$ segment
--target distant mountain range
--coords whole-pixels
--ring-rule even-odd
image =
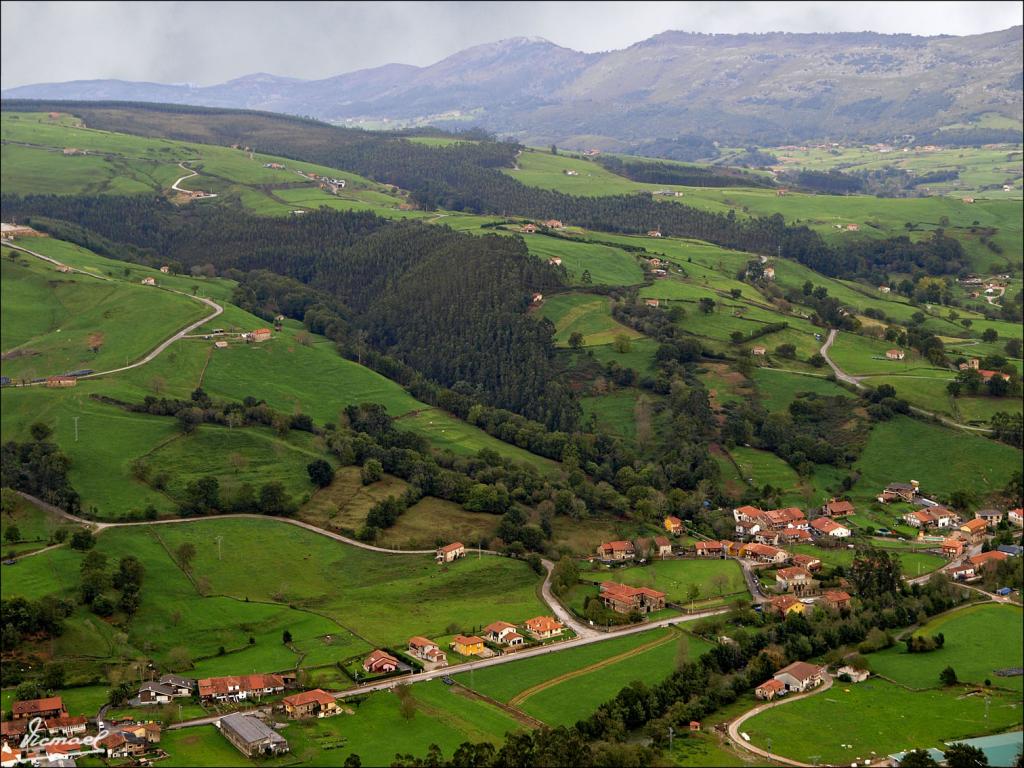
[[[106,80],[29,85],[2,91],[5,98],[139,101],[264,110],[312,117],[337,123],[373,127],[433,124],[448,127],[475,125],[531,143],[611,150],[642,147],[654,140],[696,135],[724,142],[767,144],[810,139],[886,139],[953,126],[960,131],[972,125],[1019,132],[1022,121],[1024,27],[980,35],[924,37],[870,33],[710,35],[668,31],[618,51],[585,54],[536,38],[516,38],[469,48],[427,67],[392,64],[311,81],[257,73],[209,87]]]

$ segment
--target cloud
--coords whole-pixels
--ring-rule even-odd
[[[925,35],[982,33],[1020,24],[1024,3],[1018,2],[820,2],[590,2],[476,2],[202,3],[180,2],[19,2],[4,2],[0,8],[5,36],[0,59],[3,88],[32,83],[105,78],[208,85],[258,71],[311,79],[394,62],[427,66],[463,48],[515,36],[540,36],[564,46],[590,52],[622,48],[668,29],[715,33],[786,31],[797,32],[871,31]]]

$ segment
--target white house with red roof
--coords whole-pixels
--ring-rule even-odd
[[[851,535],[851,530],[829,518],[823,517],[814,519],[810,524],[814,532],[818,535],[836,538],[845,538]]]

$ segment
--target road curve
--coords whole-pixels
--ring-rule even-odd
[[[175,181],[171,188],[172,190],[186,195],[193,196],[200,194],[202,199],[214,198],[218,196],[213,193],[199,193],[194,190],[181,189],[179,186],[181,182],[189,178],[199,175],[198,172],[185,166],[183,162],[180,162],[179,165],[182,169],[188,171],[187,175],[181,177]]]
[[[820,349],[820,353],[833,372],[837,380],[850,384],[861,390],[866,388],[861,377],[854,376],[846,373],[835,364],[829,356],[828,352],[838,332],[836,329],[830,329],[828,336]],[[969,431],[983,433],[991,433],[992,429],[961,424],[944,416],[913,406],[909,406],[909,410],[916,415],[937,420],[944,425]]]
[[[741,715],[730,723],[728,727],[728,734],[731,740],[738,746],[763,758],[787,765],[802,768],[813,768],[810,764],[802,763],[770,752],[757,747],[743,739],[740,735],[740,729],[746,721],[766,710],[824,692],[831,688],[833,684],[833,679],[828,673],[824,672],[824,682],[812,691],[794,696],[787,696],[779,701],[768,702],[758,706]]]
[[[141,359],[131,364],[117,368],[81,376],[76,378],[83,379],[90,379],[134,369],[150,362],[160,354],[171,344],[223,313],[223,307],[210,299],[167,288],[158,289],[181,295],[205,304],[213,309],[212,313],[189,325],[179,331],[160,344]],[[5,243],[9,247],[29,254],[58,266],[67,266],[54,259],[21,246]],[[87,275],[104,280],[109,279],[85,271],[72,268],[73,272]]]

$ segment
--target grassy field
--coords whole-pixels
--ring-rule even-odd
[[[656,560],[644,566],[609,569],[603,566],[597,566],[597,570],[587,570],[585,566],[581,570],[581,579],[595,582],[612,581],[637,586],[646,586],[666,593],[666,599],[671,602],[684,603],[690,601],[690,588],[695,585],[698,590],[697,599],[707,598],[744,591],[746,587],[739,564],[733,560],[674,559],[670,560]]]
[[[1000,677],[994,674],[995,669],[1024,666],[1021,649],[1024,645],[1024,634],[1021,608],[1014,606],[984,604],[953,611],[935,618],[915,631],[915,635],[933,636],[941,632],[946,639],[942,649],[922,654],[907,654],[904,644],[870,655],[871,670],[914,688],[936,688],[940,686],[939,673],[947,666],[953,666],[960,680],[980,685],[987,679],[997,686],[1020,691],[1024,682],[1021,677]]]
[[[822,377],[797,374],[770,368],[755,368],[752,377],[763,405],[771,412],[785,411],[799,393],[810,392],[826,396],[849,395],[848,391],[837,384]]]
[[[570,335],[575,332],[582,333],[585,346],[610,344],[616,337],[623,336],[629,339],[638,338],[642,335],[638,332],[619,323],[612,318],[610,312],[610,298],[587,294],[560,294],[545,299],[538,313],[552,322],[556,327],[555,343],[559,346],[567,347]]]
[[[48,545],[52,534],[60,528],[71,530],[75,527],[68,521],[16,495],[12,495],[12,508],[0,516],[0,540],[4,554],[14,552],[19,554],[39,549]],[[16,528],[19,535],[16,541],[9,540],[7,535],[10,528]]]
[[[374,693],[357,703],[345,701],[344,705],[352,712],[328,719],[290,723],[279,732],[289,741],[290,753],[280,758],[262,760],[261,764],[326,766],[339,765],[350,754],[359,754],[363,765],[387,765],[399,754],[424,755],[431,744],[437,744],[448,758],[463,741],[490,741],[501,744],[506,733],[524,729],[523,725],[495,706],[465,695],[436,681],[411,686],[410,691],[415,707],[410,719],[402,716],[398,695],[391,692]],[[160,745],[171,754],[171,765],[218,766],[243,766],[251,764],[210,725],[167,733]],[[385,731],[389,738],[380,738]]]
[[[889,482],[919,480],[923,494],[945,495],[960,489],[976,493],[985,493],[1005,486],[1013,472],[1021,467],[1022,454],[1019,450],[983,437],[963,432],[953,432],[949,429],[907,417],[899,417],[874,425],[863,452],[854,467],[861,476],[851,492],[855,500],[873,499]],[[956,472],[950,472],[949,467],[956,467]]]
[[[102,533],[97,547],[113,561],[132,553],[146,565],[141,609],[127,625],[113,628],[81,608],[69,619],[66,633],[47,645],[54,654],[78,659],[75,648],[94,648],[96,655],[80,668],[84,676],[98,664],[115,664],[143,653],[166,665],[181,648],[193,662],[191,669],[197,675],[244,673],[331,664],[388,643],[402,645],[414,634],[441,637],[453,626],[468,632],[498,619],[521,621],[548,611],[536,595],[537,576],[522,562],[497,557],[473,558],[439,569],[431,556],[386,555],[363,551],[273,519],[209,519],[183,524],[118,528]],[[32,557],[5,571],[2,597],[70,596],[77,588],[80,553],[61,548]],[[198,550],[187,573],[171,555],[186,541]],[[292,646],[280,643],[283,630],[292,632]]]
[[[571,285],[588,285],[583,273],[588,271],[590,278],[589,283],[597,285],[631,285],[643,282],[643,270],[634,256],[620,249],[594,243],[584,243],[540,235],[526,235],[524,240],[531,254],[543,259],[560,258],[562,266],[566,271]]]
[[[3,374],[15,379],[28,379],[83,369],[103,370],[122,366],[140,357],[185,325],[209,313],[209,308],[189,298],[148,286],[133,285],[121,280],[102,280],[74,273],[63,273],[35,258],[5,248],[2,261],[2,314]]]
[[[634,680],[641,680],[649,685],[664,679],[672,670],[680,654],[694,660],[711,647],[702,640],[671,629],[660,629],[611,639],[593,644],[490,668],[460,673],[454,677],[457,681],[489,697],[516,707],[552,725],[570,725],[590,715],[598,706]]]
[[[756,716],[743,725],[754,745],[765,748],[770,738],[773,753],[804,762],[811,762],[815,757],[820,764],[842,765],[866,759],[874,761],[883,756],[912,748],[942,747],[944,741],[992,733],[1021,726],[1019,695],[993,695],[988,708],[982,696],[962,696],[960,689],[912,692],[881,680],[873,679],[857,685],[836,684],[830,691],[776,707]],[[806,727],[808,722],[841,723],[842,728],[826,729]]]
[[[944,565],[947,561],[939,555],[907,549],[898,553],[900,559],[903,575],[909,578],[913,578],[936,570]],[[848,566],[853,562],[854,551],[845,547],[839,548],[831,548],[817,547],[813,545],[802,544],[788,547],[792,552],[810,555],[819,559],[827,566]]]

